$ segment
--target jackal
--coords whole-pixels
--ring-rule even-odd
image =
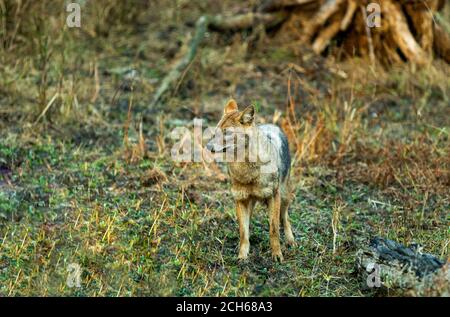
[[[230,100],[225,106],[223,115],[216,128],[216,137],[209,141],[206,147],[211,153],[224,153],[227,157],[228,173],[231,180],[231,189],[235,202],[240,234],[239,259],[247,259],[249,251],[249,228],[250,220],[256,201],[265,204],[269,209],[270,235],[270,241],[273,259],[282,262],[283,258],[280,245],[280,220],[283,225],[286,241],[292,247],[295,243],[288,214],[288,209],[291,198],[289,178],[291,160],[286,136],[278,126],[271,124],[255,125],[254,115],[256,110],[251,105],[242,111],[238,111],[238,105],[234,100]],[[217,137],[220,133],[222,137]]]

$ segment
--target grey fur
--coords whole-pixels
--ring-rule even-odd
[[[278,169],[281,174],[281,179],[284,180],[289,173],[291,163],[291,159],[289,150],[288,141],[286,136],[283,132],[278,126],[271,124],[263,124],[256,127],[267,136],[269,140],[275,147],[278,151],[279,156],[277,162]]]

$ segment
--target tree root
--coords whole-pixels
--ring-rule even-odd
[[[194,58],[207,30],[232,31],[258,27],[271,28],[287,21],[285,25],[296,26],[294,31],[290,28],[280,28],[278,32],[295,36],[303,43],[311,45],[313,50],[318,54],[322,54],[334,39],[340,38],[344,50],[348,56],[357,55],[370,58],[373,65],[376,59],[386,65],[408,61],[415,64],[422,65],[428,64],[433,58],[433,53],[450,64],[450,37],[434,18],[435,13],[443,8],[446,0],[377,0],[369,1],[381,6],[381,27],[369,27],[368,22],[373,14],[369,15],[366,11],[369,0],[265,0],[255,11],[233,16],[218,15],[214,16],[203,16],[198,19],[194,35],[188,46],[188,51],[174,66],[163,80],[153,96],[152,107],[159,103],[164,95],[173,88],[175,83],[183,77],[188,67]]]

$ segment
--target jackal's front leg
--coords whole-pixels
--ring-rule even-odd
[[[275,261],[283,262],[283,256],[281,251],[280,240],[280,217],[281,199],[279,190],[277,190],[276,194],[271,198],[269,202],[270,224],[270,240],[272,251],[272,256]]]
[[[250,246],[249,239],[249,226],[250,222],[251,208],[253,204],[248,200],[242,201],[236,201],[236,209],[239,226],[240,238],[239,254],[238,258],[243,260],[247,259],[249,251]]]

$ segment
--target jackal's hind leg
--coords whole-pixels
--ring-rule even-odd
[[[292,232],[291,224],[289,218],[288,212],[289,206],[289,202],[290,204],[289,198],[282,198],[281,203],[280,213],[281,219],[282,225],[283,223],[285,237],[286,241],[289,246],[296,246],[296,244],[294,236]]]
[[[283,256],[281,251],[279,225],[280,227],[280,214],[281,200],[280,193],[278,190],[274,197],[271,198],[269,202],[270,222],[270,240],[272,251],[272,258],[276,261],[283,262]]]

